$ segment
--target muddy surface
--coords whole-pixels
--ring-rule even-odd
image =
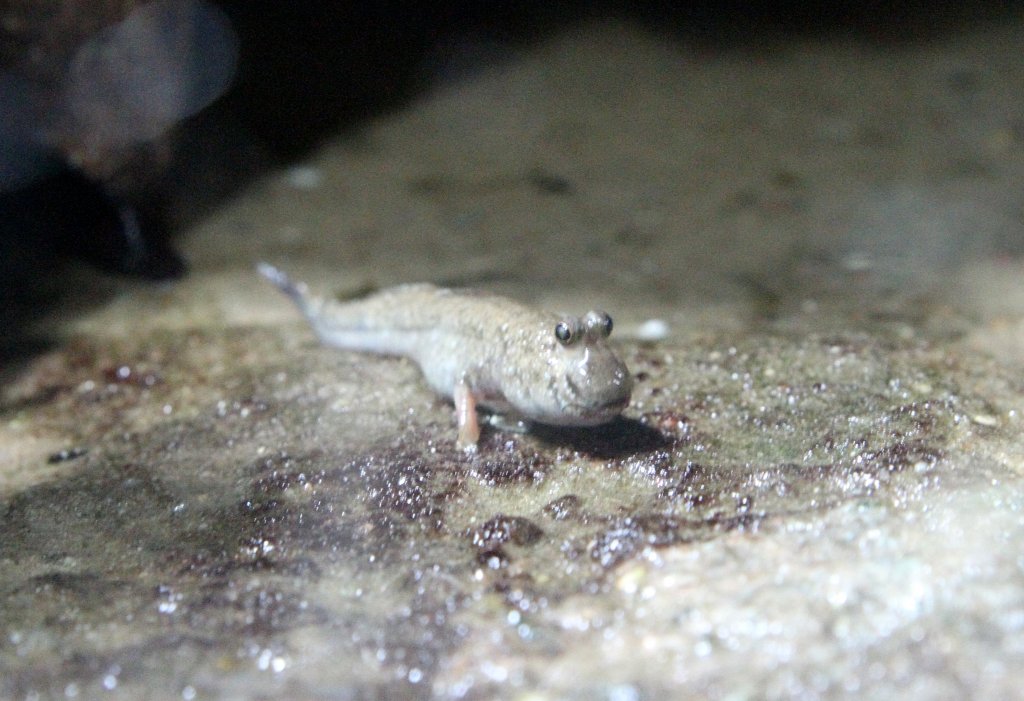
[[[446,84],[405,110],[327,145],[299,170],[274,174],[199,224],[185,243],[196,272],[173,289],[114,283],[73,316],[48,318],[39,327],[51,342],[7,371],[0,406],[0,690],[2,698],[219,699],[538,699],[1016,697],[1024,664],[1024,472],[1022,461],[1024,285],[1014,250],[1024,230],[1018,193],[1024,150],[1005,81],[1021,77],[1015,27],[881,50],[841,43],[808,44],[764,65],[741,53],[702,55],[630,27],[599,23],[556,37],[486,71]],[[615,341],[637,382],[632,404],[618,422],[594,429],[487,430],[476,456],[457,451],[452,406],[432,395],[408,361],[325,350],[251,266],[266,258],[339,295],[410,279],[475,284],[555,309],[608,308],[616,317]],[[824,64],[844,66],[853,86],[828,81]],[[957,133],[955,153],[932,136]],[[869,103],[859,91],[885,83]],[[986,167],[955,170],[969,156]]]

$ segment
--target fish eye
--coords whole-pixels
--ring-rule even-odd
[[[607,313],[599,311],[591,311],[586,315],[585,324],[588,331],[595,332],[602,337],[607,338],[611,334],[613,327],[613,323],[611,318]]]
[[[577,325],[567,321],[562,321],[557,323],[554,329],[554,333],[558,341],[563,345],[568,346],[577,340],[579,334]]]

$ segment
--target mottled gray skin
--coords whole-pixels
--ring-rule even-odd
[[[607,343],[612,321],[603,313],[591,312],[581,319],[539,311],[502,297],[479,292],[447,289],[427,284],[401,285],[356,301],[342,303],[310,296],[304,285],[294,283],[276,268],[265,263],[258,266],[261,273],[293,299],[324,343],[340,348],[409,357],[419,365],[429,385],[439,394],[454,399],[459,414],[460,444],[475,444],[477,437],[475,405],[479,404],[508,417],[561,426],[593,426],[613,420],[629,403],[633,381],[627,369]],[[561,324],[562,341],[555,334]]]

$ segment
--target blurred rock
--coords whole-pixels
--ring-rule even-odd
[[[154,253],[166,248],[161,179],[170,164],[174,127],[215,101],[231,84],[237,63],[237,39],[224,13],[203,0],[157,0],[151,3],[74,1],[43,3],[8,2],[0,13],[3,34],[0,38],[0,144],[0,193],[5,214],[20,225],[5,226],[2,235],[23,237],[24,245],[48,247],[73,250],[106,269],[149,277],[174,276],[184,269],[179,259]],[[94,227],[89,221],[94,210],[113,211],[110,226]],[[52,225],[56,218],[67,224],[58,231],[42,231],[32,226],[36,221]],[[62,197],[68,183],[77,183],[72,197]],[[59,208],[61,213],[38,211]],[[167,263],[153,264],[160,257]]]

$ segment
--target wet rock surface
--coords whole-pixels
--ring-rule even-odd
[[[187,244],[196,273],[177,287],[155,291],[131,283],[74,319],[50,320],[55,342],[8,373],[0,398],[0,692],[3,698],[615,699],[708,698],[1012,698],[1024,668],[1024,485],[1022,481],[1020,331],[1024,310],[1018,263],[989,258],[932,269],[925,281],[885,281],[790,248],[827,207],[813,177],[770,179],[763,192],[723,177],[700,202],[720,228],[670,231],[674,199],[663,191],[679,172],[649,151],[653,174],[617,173],[615,146],[587,148],[597,168],[530,188],[487,172],[518,172],[519,162],[449,164],[455,175],[397,194],[380,163],[410,182],[424,161],[421,128],[472,104],[493,107],[495,85],[532,92],[538,69],[579,54],[598,65],[591,42],[568,38],[537,49],[542,53],[412,109],[361,138],[328,146],[315,165],[328,184],[317,191],[266,182],[204,223]],[[375,281],[471,279],[555,309],[603,305],[617,315],[615,341],[637,382],[626,414],[609,426],[576,430],[537,427],[524,434],[487,426],[478,454],[456,450],[452,406],[432,395],[408,361],[322,349],[283,301],[259,282],[248,258],[282,258],[343,293]],[[605,26],[587,30],[600,47],[636,41],[623,74],[647,76],[671,54],[649,37]],[[622,136],[580,92],[593,135],[572,137],[565,114],[551,116],[556,144]],[[766,229],[780,233],[763,269],[750,273]],[[526,227],[535,266],[506,255]],[[463,250],[445,240],[479,226],[488,236]],[[392,223],[408,257],[373,242]],[[498,148],[467,124],[468,138],[498,161]],[[1002,161],[1007,179],[1022,163],[1018,143]],[[750,159],[750,149],[739,142],[720,158]],[[692,70],[725,71],[727,55]],[[451,254],[443,265],[423,254],[439,247]],[[737,208],[715,210],[729,186]],[[594,67],[582,83],[611,81]],[[526,216],[503,229],[501,214]],[[835,196],[862,201],[858,187]],[[910,49],[909,65],[931,67]]]
[[[972,392],[962,357],[919,341],[901,342],[882,335],[717,337],[698,344],[622,344],[640,384],[627,416],[606,428],[513,434],[492,430],[472,457],[455,448],[450,407],[432,397],[405,362],[304,348],[301,369],[269,369],[261,359],[282,351],[278,334],[241,329],[228,338],[205,335],[161,339],[153,348],[93,348],[82,340],[51,365],[45,384],[5,405],[5,415],[40,426],[70,414],[84,417],[70,441],[79,447],[54,464],[50,478],[9,494],[3,501],[0,552],[4,567],[3,695],[14,698],[72,693],[134,697],[147,687],[166,697],[267,693],[319,698],[484,696],[539,686],[555,697],[586,698],[622,686],[640,697],[661,695],[689,680],[724,689],[735,681],[714,659],[739,666],[743,650],[755,655],[751,685],[783,694],[813,691],[822,658],[836,671],[819,692],[892,691],[919,679],[918,658],[932,665],[954,654],[951,643],[997,648],[1016,639],[1022,602],[1013,547],[1020,539],[1020,473],[999,454],[1019,427],[1002,399]],[[954,592],[977,586],[1002,600],[996,612]],[[932,674],[935,686],[978,683],[949,666]],[[213,346],[236,359],[203,382]],[[373,434],[360,424],[403,413],[407,420]],[[944,619],[963,616],[970,629],[950,631]],[[373,394],[398,376],[407,390]],[[257,346],[263,354],[234,356],[233,349]],[[633,647],[651,647],[651,657],[636,658]],[[358,416],[347,402],[360,397]]]

